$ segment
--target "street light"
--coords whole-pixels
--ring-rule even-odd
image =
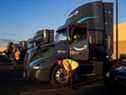
[[[116,0],[116,59],[118,62],[118,0]]]

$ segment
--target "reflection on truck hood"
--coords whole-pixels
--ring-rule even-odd
[[[31,64],[28,64],[28,68],[31,68],[35,65],[39,65],[41,63],[42,59],[43,58],[39,58],[35,60],[29,63]]]

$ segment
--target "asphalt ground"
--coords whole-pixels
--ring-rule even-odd
[[[126,88],[124,87],[119,85],[113,86],[110,87],[105,85],[103,81],[97,81],[93,83],[87,84],[86,84],[82,81],[78,83],[70,85],[70,86],[59,88],[53,87],[47,82],[30,81],[25,81],[21,80],[11,81],[13,80],[9,81],[4,80],[0,81],[0,95],[126,95]]]

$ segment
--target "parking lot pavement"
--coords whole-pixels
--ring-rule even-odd
[[[19,94],[21,95],[75,95],[74,89],[73,91],[71,88],[61,88],[59,89],[45,89],[37,90],[34,92],[25,92]]]
[[[75,93],[77,93],[74,95],[126,95],[126,87],[123,86],[119,84],[113,85],[110,86],[109,84],[109,86],[105,84],[103,83],[105,82],[95,82],[94,84],[88,85],[82,85],[77,89],[75,89]]]
[[[41,94],[46,95],[101,95],[101,91],[102,92],[104,87],[103,84],[92,84],[94,85],[89,85],[83,86],[85,85],[81,86],[83,85],[76,87],[74,86],[73,88],[73,86],[61,88],[57,88],[43,89],[38,89],[35,91],[34,92],[32,91],[21,92],[20,95],[43,95]],[[100,94],[99,92],[100,90]],[[104,95],[106,95],[105,93]]]
[[[46,88],[41,88],[41,87],[36,89],[27,91],[25,90],[26,91],[22,91],[18,94],[21,95],[125,95],[126,91],[125,93],[126,89],[125,88],[121,88],[121,86],[119,87],[115,87],[111,88],[107,87],[102,83],[93,83],[95,84],[86,85],[82,85],[84,84],[79,85],[76,87],[70,86],[72,87],[57,88],[48,88],[50,89]]]
[[[2,84],[0,86],[0,95],[126,95],[125,92],[126,94],[126,88],[119,86],[115,87],[114,85],[113,88],[107,87],[105,86],[103,82],[98,83],[96,82],[93,84],[85,85],[82,83],[77,85],[61,88],[55,88],[50,85],[48,84],[50,83],[44,82],[28,81],[20,81],[22,80],[18,81],[0,81],[0,83],[2,82]]]

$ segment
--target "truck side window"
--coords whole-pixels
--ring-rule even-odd
[[[74,30],[73,28],[70,34],[71,42],[77,42],[81,40],[87,39],[86,29],[80,28],[75,28]]]

